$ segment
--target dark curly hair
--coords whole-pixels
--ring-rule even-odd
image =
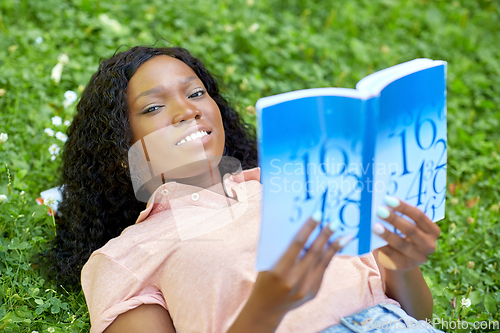
[[[81,269],[93,251],[103,246],[112,238],[119,236],[122,230],[134,223],[145,204],[137,200],[134,193],[128,168],[126,167],[132,133],[129,125],[126,92],[128,83],[140,65],[157,55],[166,55],[180,60],[189,66],[197,75],[206,87],[208,93],[217,104],[221,113],[225,134],[225,156],[232,156],[239,160],[243,169],[255,167],[258,163],[255,128],[245,122],[220,94],[217,82],[200,61],[183,48],[177,47],[158,48],[137,46],[123,52],[116,53],[109,59],[102,61],[97,71],[91,78],[77,106],[77,113],[67,131],[68,137],[64,147],[62,169],[60,183],[63,187],[56,238],[48,255],[52,263],[50,273],[58,286],[62,284],[69,289],[76,290],[80,289],[80,275]]]

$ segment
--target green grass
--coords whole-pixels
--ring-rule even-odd
[[[470,322],[481,320],[499,320],[500,296],[500,230],[498,223],[500,199],[500,3],[495,0],[427,1],[391,1],[235,0],[217,1],[131,0],[126,2],[89,0],[1,0],[0,5],[0,88],[6,91],[0,98],[0,133],[8,133],[8,140],[0,146],[0,194],[8,197],[0,207],[0,332],[72,332],[89,331],[89,317],[83,295],[67,292],[44,278],[44,270],[29,259],[32,254],[44,250],[55,233],[54,222],[46,213],[46,207],[34,203],[40,192],[54,186],[59,157],[51,162],[49,148],[54,142],[62,148],[62,142],[44,133],[45,127],[64,133],[66,125],[54,126],[50,119],[55,116],[71,121],[75,103],[67,108],[63,106],[65,90],[73,90],[79,95],[98,65],[100,58],[108,58],[121,45],[153,44],[161,38],[157,45],[183,46],[202,59],[210,70],[223,79],[226,95],[248,122],[256,122],[252,107],[260,97],[303,88],[339,86],[352,88],[359,79],[375,71],[418,57],[447,60],[448,66],[448,181],[451,185],[446,208],[446,219],[439,222],[442,232],[437,251],[423,267],[424,274],[434,296],[434,315],[445,320],[461,318]],[[58,86],[50,79],[51,71],[63,52],[69,57]],[[468,308],[460,309],[460,302],[467,294],[473,304]],[[451,306],[455,297],[457,308]]]

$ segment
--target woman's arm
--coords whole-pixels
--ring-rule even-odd
[[[169,312],[165,310],[162,306],[155,304],[145,304],[128,311],[118,316],[108,328],[103,333],[176,333]]]
[[[380,224],[374,225],[374,232],[387,241],[387,245],[374,251],[375,258],[385,285],[385,292],[387,296],[398,301],[406,312],[417,319],[432,319],[433,301],[430,291],[423,277],[419,266],[427,261],[428,256],[435,251],[437,239],[440,233],[439,227],[434,223],[420,210],[393,197],[386,197],[385,201],[394,211],[381,206],[377,211],[378,216],[390,223],[404,234],[404,238],[389,231]],[[415,222],[415,225],[394,213],[395,210],[409,217]]]
[[[432,321],[433,305],[433,299],[430,291],[426,283],[418,266],[408,271],[401,272],[401,271],[387,269],[379,263],[378,255],[384,256],[385,254],[377,249],[373,252],[385,286],[384,290],[387,296],[399,302],[404,310],[410,315],[417,319],[422,320],[428,319]]]
[[[159,305],[153,304],[145,304],[119,315],[103,333],[174,333],[176,332],[171,318],[168,311]],[[275,331],[286,312],[280,315],[265,313],[257,303],[250,299],[238,316],[236,320],[229,329],[227,333],[251,333],[258,332],[262,333]]]

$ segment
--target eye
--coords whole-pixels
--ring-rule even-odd
[[[205,94],[205,90],[204,90],[200,88],[200,89],[196,91],[191,95],[188,97],[195,97],[193,98],[200,97]]]
[[[145,114],[153,112],[158,110],[161,106],[153,106],[151,107],[150,107],[146,109],[141,113],[144,114]]]

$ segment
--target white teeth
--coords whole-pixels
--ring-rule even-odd
[[[181,141],[176,144],[177,145],[183,144],[183,143],[197,139],[209,134],[205,131],[199,131],[197,132],[192,134],[188,136],[186,136],[186,138],[181,140]]]

